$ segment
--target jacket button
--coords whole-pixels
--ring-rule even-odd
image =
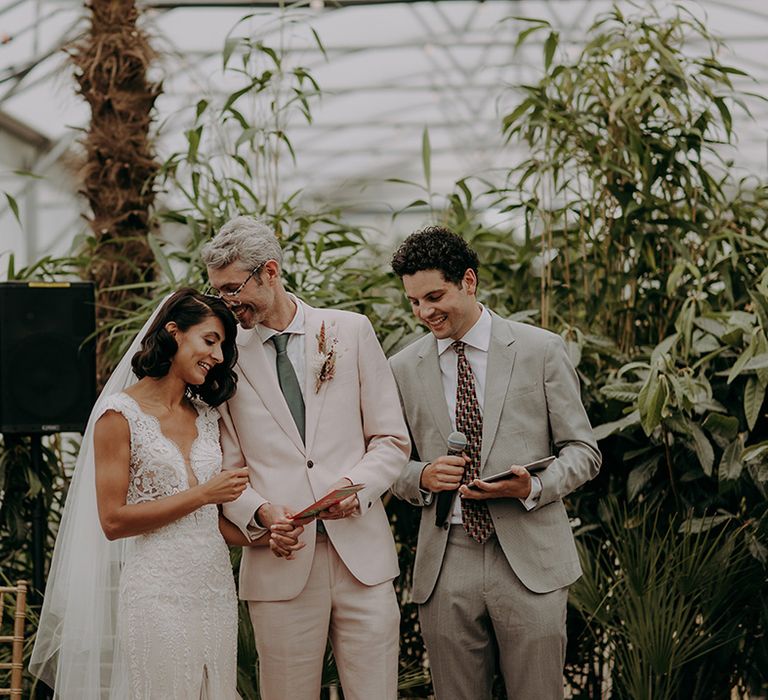
[[[372,503],[370,500],[368,503],[368,508],[370,509],[372,507]]]
[[[307,463],[306,462],[308,468],[313,468],[314,464],[312,460],[308,460]]]
[[[444,530],[448,530],[449,528],[449,524],[447,521],[445,524],[444,522],[443,528]]]

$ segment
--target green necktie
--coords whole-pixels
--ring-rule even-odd
[[[303,443],[305,439],[305,405],[299,382],[294,368],[287,354],[287,345],[290,333],[272,335],[271,339],[277,351],[276,367],[279,384],[286,401],[300,434]]]

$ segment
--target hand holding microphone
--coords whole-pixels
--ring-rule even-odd
[[[466,438],[461,432],[452,432],[449,436],[447,454],[439,457],[426,466],[422,472],[420,485],[422,489],[432,492],[451,491],[457,489],[460,484],[468,458],[464,457],[462,453],[466,446]]]
[[[460,432],[456,431],[449,434],[447,454],[439,457],[425,467],[421,476],[421,487],[434,493],[438,493],[435,513],[436,517],[436,525],[442,526],[446,519],[451,507],[455,493],[461,483],[464,472],[469,459],[463,455],[467,442],[465,435]]]

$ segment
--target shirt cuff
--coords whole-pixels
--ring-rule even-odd
[[[269,530],[258,523],[256,516],[256,511],[246,526],[247,535],[252,542],[267,533]]]
[[[420,486],[421,482],[421,478],[425,469],[432,463],[428,462],[424,464],[419,475],[419,483],[418,490],[421,497],[423,505],[428,506],[430,505],[433,499],[433,493],[430,491],[425,489]]]
[[[538,505],[539,500],[543,487],[540,478],[534,474],[531,478],[531,491],[529,495],[526,499],[519,499],[526,510],[526,511],[530,511]]]

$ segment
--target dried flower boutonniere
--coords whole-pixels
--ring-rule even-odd
[[[326,330],[325,322],[322,322],[319,332],[316,334],[317,346],[316,352],[313,358],[313,367],[315,379],[315,390],[318,394],[323,383],[330,381],[334,377],[338,353],[337,349],[338,339],[333,332],[332,326]]]

